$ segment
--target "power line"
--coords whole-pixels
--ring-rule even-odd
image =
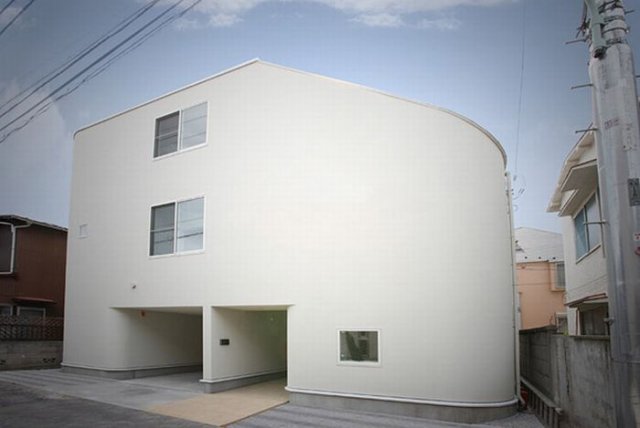
[[[12,4],[17,0],[10,0],[5,6],[0,9],[0,17]]]
[[[110,56],[114,52],[154,23],[155,23],[185,0],[179,0],[159,15],[127,37],[122,41],[92,62],[55,89],[46,97],[41,100],[19,115],[4,126],[0,127],[0,131],[3,131],[42,105],[47,99],[52,97],[64,89],[80,77],[89,70]]]
[[[36,0],[30,0],[4,27],[0,30],[0,36],[22,15],[34,2]],[[8,8],[8,5],[3,8],[3,13],[6,8]]]
[[[4,112],[0,113],[0,119],[16,108],[31,96],[84,58],[110,39],[123,31],[130,25],[137,20],[160,0],[154,0],[144,6],[126,18],[98,39],[79,52],[68,61],[41,78],[29,87],[13,97],[0,107],[0,110],[4,109],[14,100],[21,97],[21,99],[8,107]],[[27,91],[28,95],[24,95]]]
[[[522,27],[521,50],[520,78],[519,87],[519,94],[517,116],[516,143],[515,151],[514,174],[516,177],[518,173],[518,161],[520,137],[523,94],[525,61],[526,19],[526,1],[522,1]]]
[[[196,0],[189,6],[179,13],[170,16],[147,32],[145,33],[130,45],[110,59],[98,69],[85,76],[81,81],[71,88],[53,98],[29,117],[27,118],[25,122],[12,129],[0,137],[0,143],[4,142],[9,136],[25,127],[37,117],[46,111],[55,102],[71,94],[83,84],[96,77],[107,69],[116,61],[137,48],[145,42],[150,37],[170,23],[183,16],[203,0]],[[46,100],[73,81],[80,75],[98,63],[127,42],[131,40],[163,16],[183,2],[185,0],[180,0],[158,16],[109,51],[66,82],[41,101],[39,104]],[[0,129],[2,131],[14,123],[38,105],[36,105]]]

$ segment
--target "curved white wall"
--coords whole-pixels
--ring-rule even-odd
[[[98,339],[96,330],[116,341],[120,333],[111,330],[109,307],[161,307],[291,305],[288,314],[288,381],[290,388],[473,403],[504,402],[514,397],[514,348],[510,239],[503,152],[487,134],[456,115],[352,85],[257,62],[162,98],[78,132],[76,139],[70,227],[68,300],[64,363],[113,368],[112,361],[122,361],[117,349]],[[196,255],[150,258],[148,252],[150,207],[167,201],[205,195],[205,252]],[[159,160],[152,160],[155,118],[204,101],[209,103],[207,146]],[[382,360],[379,368],[338,365],[338,328],[379,328]],[[89,238],[76,239],[78,225],[88,223]]]

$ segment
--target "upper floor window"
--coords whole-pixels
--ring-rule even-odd
[[[174,202],[152,207],[151,212],[150,255],[162,255],[201,250],[204,248],[204,197],[177,202]]]
[[[206,144],[207,108],[207,103],[202,103],[195,106],[176,112],[164,116],[156,120],[154,151],[154,158],[160,157],[165,155],[201,145]]]
[[[576,259],[578,259],[586,254],[601,243],[600,211],[596,192],[580,210],[574,218],[576,254]]]

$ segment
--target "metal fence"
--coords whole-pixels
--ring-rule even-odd
[[[63,334],[64,318],[51,317],[45,318],[34,318],[14,316],[0,316],[0,340],[63,340]]]

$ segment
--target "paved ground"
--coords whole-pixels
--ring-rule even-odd
[[[280,379],[213,394],[202,394],[197,397],[152,407],[147,410],[160,414],[187,419],[192,421],[211,424],[219,426],[224,426],[257,414],[274,407],[288,402],[288,394],[285,389],[286,379]]]
[[[270,428],[293,427],[338,428],[365,428],[369,427],[390,428],[520,428],[544,428],[533,414],[525,413],[520,413],[512,417],[487,424],[464,424],[424,420],[426,419],[364,413],[360,412],[336,411],[296,406],[287,404],[231,425],[232,428]]]
[[[198,384],[199,374],[190,373],[152,378],[135,379],[123,381],[66,373],[58,369],[51,369],[47,370],[25,370],[0,372],[0,380],[52,392],[140,410],[145,410],[150,407],[186,399],[193,398],[202,394],[202,390]],[[191,385],[195,385],[195,391]]]
[[[203,394],[198,383],[199,373],[173,375],[120,381],[63,373],[59,370],[24,371],[0,372],[0,427],[116,427],[212,427],[198,422],[222,425],[240,421],[230,426],[235,428],[278,427],[328,427],[363,428],[375,427],[394,428],[451,428],[458,427],[544,428],[532,414],[522,414],[486,425],[466,425],[382,415],[300,407],[287,404],[250,417],[249,416],[287,400],[282,383],[271,382],[216,394]],[[191,420],[177,419],[170,416],[175,416]]]
[[[94,401],[77,398],[0,381],[0,428],[84,428],[88,427],[97,428],[123,427],[150,428],[211,428],[211,425],[206,425],[179,419]]]

